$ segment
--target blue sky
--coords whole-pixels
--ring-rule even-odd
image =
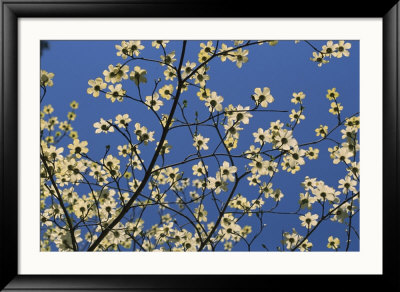
[[[359,111],[359,41],[351,41],[350,57],[338,59],[332,58],[329,63],[320,67],[310,60],[313,50],[306,42],[280,41],[276,46],[258,45],[249,48],[249,61],[240,69],[232,62],[221,62],[215,59],[210,65],[208,87],[224,98],[223,106],[234,105],[253,105],[250,97],[256,87],[269,87],[275,100],[267,109],[284,110],[298,109],[298,105],[291,104],[292,93],[302,91],[307,95],[304,101],[304,114],[306,118],[295,129],[294,136],[300,144],[317,140],[314,130],[321,124],[326,124],[331,130],[337,123],[336,117],[329,113],[330,101],[325,97],[327,90],[336,87],[340,95],[338,100],[344,107],[342,117],[351,116]],[[128,113],[134,122],[139,122],[150,130],[155,131],[156,142],[161,132],[158,122],[146,107],[129,100],[112,103],[102,95],[97,98],[87,94],[88,80],[103,76],[102,72],[111,64],[124,63],[123,59],[116,55],[115,45],[122,41],[115,41],[49,41],[49,50],[44,51],[41,61],[41,69],[54,73],[54,86],[49,88],[42,105],[51,104],[55,109],[55,113],[62,121],[70,109],[69,105],[73,99],[79,103],[76,120],[72,124],[79,135],[79,139],[89,141],[89,156],[99,159],[103,156],[105,145],[111,145],[111,149],[123,144],[123,139],[116,134],[96,134],[92,124],[102,119],[114,119],[117,114]],[[274,188],[279,187],[285,196],[276,211],[297,211],[299,194],[305,192],[300,184],[306,176],[314,177],[337,189],[339,180],[347,174],[342,164],[334,165],[329,157],[328,147],[332,147],[334,143],[330,141],[322,141],[317,147],[320,151],[319,160],[308,160],[295,175],[280,170],[273,180]],[[282,230],[290,232],[293,227],[304,236],[306,229],[300,226],[298,215],[266,214],[264,221],[267,225],[261,236],[254,243],[253,250],[264,250],[260,244],[265,244],[271,251],[279,247]],[[289,122],[289,113],[254,113],[249,125],[241,132],[237,153],[255,144],[252,133],[259,128],[267,129],[271,121],[279,120]],[[173,147],[170,154],[166,156],[167,164],[179,161],[194,150],[188,130],[182,128],[169,134],[167,140]],[[311,235],[310,240],[314,245],[313,250],[326,251],[327,238],[331,235],[338,237],[344,245],[346,234],[344,225],[336,222],[326,221]],[[129,64],[131,70],[137,65],[147,70],[147,84],[140,86],[144,96],[150,95],[156,79],[163,76],[164,67],[151,63],[139,61]],[[207,108],[196,97],[197,89],[192,88],[182,94],[181,99],[188,100],[187,116],[194,120],[195,110],[204,118],[208,116]],[[189,60],[198,64],[197,55],[202,41],[188,41],[184,63]],[[141,56],[159,60],[162,51],[151,47],[151,41],[143,41],[144,49]],[[240,185],[237,192],[247,196],[251,201],[257,194],[257,190],[244,180]],[[123,81],[123,87],[131,97],[137,95],[137,88],[131,80]],[[145,160],[148,164],[155,147],[154,141],[150,146],[141,149]],[[181,41],[172,41],[167,46],[167,53],[175,49],[178,59],[181,48]],[[350,250],[359,250],[359,242],[353,234]],[[254,216],[241,221],[241,225],[254,224]],[[193,163],[181,168],[190,177]],[[315,47],[320,48],[327,41],[310,41]],[[214,134],[201,129],[200,133],[212,139]],[[147,216],[150,223],[156,211],[149,211]],[[341,141],[339,129],[331,137]],[[353,225],[358,230],[358,215],[353,218]],[[238,165],[239,173],[244,171],[243,165]],[[240,244],[236,248],[240,250],[246,247]],[[170,106],[164,106],[165,113],[169,110]],[[209,212],[209,222],[214,220]],[[159,85],[169,84],[163,80]],[[270,200],[266,205],[273,206]]]

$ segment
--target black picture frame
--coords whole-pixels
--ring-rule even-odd
[[[303,290],[342,290],[357,291],[362,287],[399,291],[400,287],[400,255],[398,246],[400,229],[399,190],[399,119],[399,21],[400,5],[394,1],[380,1],[385,3],[369,5],[364,1],[362,11],[359,5],[347,7],[333,5],[323,11],[316,3],[306,3],[299,1],[290,4],[290,11],[287,2],[275,3],[272,9],[259,9],[257,1],[248,1],[238,9],[225,1],[202,1],[204,9],[200,9],[195,1],[190,2],[181,0],[174,1],[96,0],[77,1],[33,0],[1,1],[2,11],[1,15],[2,37],[1,56],[2,54],[0,132],[1,161],[0,242],[1,281],[0,286],[5,291],[16,290],[20,291],[35,290],[58,291],[62,290],[143,291],[187,291],[191,290],[202,291],[240,290],[245,291],[254,291],[259,290],[272,291]],[[18,122],[18,18],[25,17],[262,17],[348,17],[359,16],[361,10],[364,17],[383,18],[383,150],[383,275],[377,275],[278,275],[184,275],[174,275],[172,270],[169,275],[138,275],[134,276],[74,275],[55,276],[43,275],[18,275],[18,162]],[[311,287],[303,287],[302,283],[310,283]],[[246,265],[239,262],[237,266]]]

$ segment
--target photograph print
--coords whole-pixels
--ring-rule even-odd
[[[359,40],[212,40],[41,40],[40,61],[40,199],[40,251],[45,252],[238,252],[358,252],[360,248],[360,68]]]

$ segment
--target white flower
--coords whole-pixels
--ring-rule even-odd
[[[192,72],[196,65],[194,62],[187,61],[186,65],[182,67],[181,71],[183,71],[182,76],[183,79],[187,77],[191,72],[192,74]]]
[[[340,242],[339,238],[333,238],[333,236],[331,236],[328,238],[328,242],[327,247],[333,249],[337,250],[340,246]]]
[[[232,182],[235,180],[234,174],[237,172],[237,167],[235,166],[230,166],[230,164],[226,161],[224,161],[222,166],[220,168],[221,177],[225,180],[224,181],[228,180]]]
[[[146,83],[147,81],[147,80],[146,76],[147,72],[145,69],[141,69],[141,67],[137,66],[135,66],[133,71],[130,72],[130,80],[134,81],[134,82],[137,86],[141,83]]]
[[[199,135],[194,136],[194,142],[193,146],[200,150],[205,149],[203,150],[208,150],[207,142],[211,139],[203,137],[201,134],[197,134]]]
[[[320,66],[321,68],[322,64],[325,64],[329,62],[330,61],[325,60],[323,55],[321,53],[313,52],[313,57],[309,59],[312,61],[318,63],[319,68]]]
[[[114,67],[111,63],[108,67],[108,71],[106,70],[103,71],[103,75],[105,76],[105,81],[114,83],[119,82],[123,79],[128,79],[128,77],[127,73],[129,70],[129,66],[127,65],[122,65],[119,63],[115,66]]]
[[[112,125],[112,121],[111,119],[107,121],[102,118],[101,118],[100,122],[97,122],[92,125],[96,128],[96,129],[95,133],[97,134],[103,132],[103,133],[114,132],[114,129]]]
[[[237,139],[239,138],[239,131],[243,130],[243,128],[239,127],[239,123],[234,122],[233,120],[228,120],[228,123],[225,125],[224,126],[225,132],[227,133],[226,137],[228,138],[232,138]]]
[[[258,174],[262,175],[266,175],[267,172],[268,162],[263,160],[264,159],[260,156],[259,156],[255,158],[254,159],[249,165],[251,168],[251,172],[254,174],[258,173]]]
[[[194,212],[195,218],[196,218],[198,222],[207,222],[207,216],[208,212],[205,210],[204,205],[200,205],[199,207],[195,208]]]
[[[305,156],[306,152],[305,150],[301,149],[296,145],[296,147],[295,145],[291,151],[290,149],[291,158],[295,160],[297,164],[302,165],[306,164],[303,157]]]
[[[273,96],[270,94],[270,90],[268,87],[264,87],[262,91],[261,92],[261,88],[257,88],[253,91],[255,91],[255,94],[252,96],[256,103],[256,105],[260,105],[265,108],[269,105],[268,104],[273,102],[274,100]]]
[[[302,221],[301,226],[305,227],[309,229],[312,227],[317,225],[317,220],[319,216],[316,214],[312,215],[311,212],[309,212],[304,215],[299,217],[300,220]]]
[[[212,190],[213,189],[216,194],[218,194],[222,191],[227,191],[227,184],[222,178],[219,172],[217,172],[216,177],[208,177],[207,180],[208,178],[207,188]]]
[[[343,55],[347,57],[350,55],[349,51],[348,51],[351,47],[351,43],[345,43],[345,41],[341,40],[337,45],[337,51],[331,55],[338,58],[342,58]]]
[[[295,111],[293,108],[290,115],[289,114],[290,120],[291,122],[295,122],[294,121],[299,124],[300,122],[300,120],[304,120],[305,118],[304,114],[303,116],[301,109],[300,111]]]
[[[291,234],[287,232],[283,233],[284,237],[283,241],[286,246],[287,249],[290,249],[297,245],[297,244],[302,238],[294,229],[293,230],[292,234]]]
[[[167,40],[156,40],[152,42],[152,46],[156,48],[157,49],[161,48],[160,47],[160,46],[164,48],[165,48],[167,43],[169,43],[169,41]]]
[[[339,148],[334,154],[333,164],[337,164],[342,161],[348,164],[351,162],[349,158],[353,156],[353,152],[349,151],[350,150],[346,147],[347,148]]]
[[[146,96],[146,105],[148,105],[148,109],[152,108],[154,111],[158,111],[163,104],[163,101],[159,99],[159,97],[158,93],[155,93],[151,96]]]
[[[240,68],[242,67],[242,64],[247,62],[248,61],[248,57],[247,56],[249,51],[247,50],[242,50],[242,48],[240,48],[233,52],[233,61],[236,62],[237,67]]]
[[[292,131],[286,130],[287,129],[283,129],[278,131],[278,135],[274,136],[275,142],[275,148],[286,150],[290,150],[291,147],[295,147],[297,145],[297,141],[292,137]]]
[[[291,102],[295,104],[300,103],[302,103],[302,101],[305,97],[306,95],[302,92],[295,93],[297,92],[295,92],[292,94],[293,98],[292,97]]]
[[[322,182],[318,184],[316,189],[313,189],[312,192],[316,197],[319,200],[324,201],[326,200],[331,201],[335,201],[336,197],[336,195],[339,195],[340,193],[341,192],[336,192],[335,189],[332,188],[326,185]]]
[[[268,136],[268,131],[261,128],[259,128],[257,132],[253,133],[253,135],[255,138],[254,142],[257,143],[257,142],[261,144],[262,145],[269,141],[268,140],[267,138]]]
[[[199,163],[195,165],[192,166],[193,174],[193,175],[198,176],[202,176],[206,175],[206,174],[208,170],[208,166],[206,165],[204,166],[202,162],[203,161],[199,161]]]
[[[249,118],[254,117],[247,111],[251,110],[249,106],[244,107],[240,105],[239,105],[235,108],[232,107],[232,111],[230,116],[229,114],[229,119],[232,120],[234,120],[236,122],[241,122],[244,124],[249,124]],[[225,109],[226,112],[229,112],[229,109]]]
[[[317,185],[316,178],[310,178],[307,176],[306,175],[304,182],[301,183],[305,190],[308,191],[313,189]]]
[[[299,204],[301,208],[302,209],[306,208],[308,209],[312,209],[312,204],[315,203],[316,199],[315,197],[311,197],[309,193],[307,191],[305,194],[301,193],[300,194]]]
[[[350,176],[346,176],[345,179],[340,179],[339,182],[339,188],[343,189],[343,194],[347,194],[349,191],[356,192],[357,192],[357,189],[354,187],[357,185],[357,181],[353,180],[352,180]]]
[[[118,126],[120,128],[126,128],[128,125],[132,120],[130,119],[128,114],[124,114],[124,115],[119,114],[116,116],[116,120],[115,122]]]
[[[218,111],[222,111],[222,104],[223,100],[224,100],[222,96],[218,96],[216,92],[212,92],[210,97],[207,98],[206,101],[205,105],[208,107],[210,112]]]
[[[329,56],[330,57],[335,51],[336,53],[337,47],[338,49],[338,44],[334,44],[333,41],[328,41],[326,45],[322,46],[322,52],[325,56]]]
[[[273,161],[266,161],[265,165],[266,169],[265,168],[265,173],[272,177],[277,171],[278,173],[277,165],[279,164]]]
[[[249,185],[251,186],[255,186],[261,183],[260,176],[259,174],[254,174],[251,176],[247,177],[248,182],[249,180]]]

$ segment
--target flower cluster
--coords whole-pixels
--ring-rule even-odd
[[[351,43],[346,42],[342,40],[338,41],[338,43],[335,43],[331,40],[326,43],[326,45],[323,45],[321,50],[314,48],[315,50],[313,53],[313,57],[310,58],[310,60],[317,63],[320,68],[323,64],[329,63],[328,57],[330,58],[334,57],[335,58],[349,57],[350,55],[349,49],[351,48]]]

